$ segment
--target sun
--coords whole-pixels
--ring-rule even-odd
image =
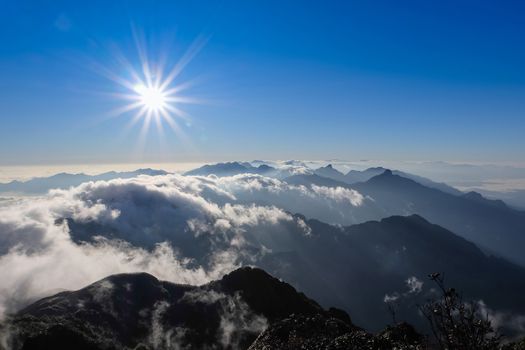
[[[138,123],[142,125],[140,133],[141,144],[148,133],[151,124],[156,125],[159,135],[164,136],[163,128],[165,124],[181,139],[187,139],[184,134],[184,129],[192,126],[190,115],[181,108],[186,104],[201,104],[203,100],[181,94],[195,84],[195,79],[188,81],[178,81],[180,74],[205,43],[204,39],[197,39],[177,62],[172,62],[170,68],[167,64],[170,60],[167,54],[161,50],[156,60],[151,60],[147,53],[145,42],[140,35],[134,33],[137,46],[138,60],[133,63],[131,59],[118,53],[115,57],[121,73],[117,74],[112,70],[99,65],[94,65],[98,72],[107,78],[120,85],[119,91],[109,95],[126,101],[125,104],[109,113],[110,116],[115,116],[127,115],[132,117],[126,129]]]
[[[167,105],[167,92],[159,87],[157,86],[149,86],[142,84],[136,84],[133,89],[137,95],[137,100],[150,112],[165,112]]]

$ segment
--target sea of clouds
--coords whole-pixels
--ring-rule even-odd
[[[226,273],[273,250],[290,248],[293,234],[309,234],[309,228],[301,217],[292,214],[298,212],[313,217],[345,221],[348,214],[372,200],[351,189],[316,186],[293,186],[277,179],[249,174],[218,178],[214,176],[196,177],[172,174],[161,176],[140,176],[135,178],[90,182],[65,190],[52,190],[45,196],[8,199],[0,203],[0,315],[4,316],[37,299],[64,289],[75,290],[111,274],[140,271],[148,272],[163,280],[199,285],[220,277]]]

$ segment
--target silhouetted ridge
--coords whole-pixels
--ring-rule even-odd
[[[371,178],[365,182],[370,184],[393,185],[414,186],[421,187],[425,187],[415,181],[393,173],[391,169],[385,169],[384,172]]]
[[[351,322],[345,311],[333,309],[327,311],[288,284],[278,280],[261,269],[246,267],[232,272],[221,279],[202,286],[190,286],[161,281],[146,273],[120,274],[107,277],[76,291],[64,292],[39,300],[13,316],[11,326],[13,337],[13,349],[41,349],[50,346],[57,349],[77,348],[82,349],[123,349],[140,347],[151,349],[163,347],[151,341],[176,341],[181,347],[202,348],[247,348],[266,325],[282,319],[293,313],[301,315],[319,315],[340,319],[344,322]],[[170,340],[171,332],[178,329],[180,333],[176,338]],[[224,343],[224,332],[228,332],[228,344]],[[231,325],[224,325],[225,320],[230,320]]]
[[[484,196],[479,193],[474,191],[470,191],[470,192],[465,193],[462,197],[469,200],[482,204],[493,206],[497,208],[506,209],[508,209],[508,207],[503,201],[499,200],[494,200],[485,198]]]
[[[328,164],[327,166],[318,168],[319,169],[314,170],[314,174],[321,176],[338,181],[345,182],[345,175],[333,167],[332,164]]]
[[[244,162],[243,163],[237,162],[228,162],[224,163],[208,164],[193,170],[188,171],[183,175],[196,175],[205,176],[209,175],[224,176],[230,176],[247,173],[255,174],[266,175],[270,173],[273,175],[277,175],[278,171],[274,168],[265,164],[262,164],[257,167],[252,166],[250,163]]]
[[[263,172],[276,170],[274,168],[265,164],[261,164],[256,168]]]
[[[232,175],[240,173],[246,172],[250,169],[245,165],[241,164],[238,162],[228,162],[224,163],[220,163],[208,165],[208,164],[196,169],[186,172],[185,175],[208,175],[213,174],[219,176],[225,176]]]
[[[314,314],[323,312],[322,308],[314,301],[308,298],[303,294],[298,292],[292,286],[273,277],[261,269],[249,267],[243,267],[225,276],[219,281],[210,283],[213,285],[219,284],[221,290],[230,293],[238,291],[242,293],[244,300],[252,307],[255,312],[262,313],[271,320],[282,318],[282,316],[294,313],[307,314]]]
[[[487,199],[475,193],[456,195],[423,185],[416,181],[401,176],[389,171],[386,171],[364,182],[356,183],[350,186],[363,195],[374,199],[362,214],[369,214],[373,210],[372,219],[382,216],[419,214],[430,221],[456,233],[479,246],[486,251],[502,256],[525,265],[525,260],[522,247],[525,243],[525,236],[522,231],[525,224],[525,213],[507,207],[504,203]]]
[[[308,236],[295,241],[292,249],[268,254],[260,266],[306,291],[312,297],[324,306],[332,305],[348,311],[355,323],[368,329],[377,330],[391,320],[385,310],[384,297],[393,293],[405,293],[407,289],[407,279],[411,277],[421,282],[422,290],[400,303],[398,311],[401,318],[419,327],[425,324],[413,306],[416,302],[423,303],[431,285],[427,281],[428,272],[439,271],[445,273],[449,284],[463,291],[465,296],[474,300],[482,300],[492,308],[509,312],[525,312],[525,306],[516,302],[525,291],[525,269],[501,259],[489,256],[474,244],[442,227],[429,222],[423,216],[414,214],[409,216],[395,216],[345,227],[334,227],[317,220],[305,221],[311,230]],[[504,290],[500,288],[501,284],[508,285]]]

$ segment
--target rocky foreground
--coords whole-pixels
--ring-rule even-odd
[[[203,286],[180,285],[162,281],[146,273],[113,275],[77,291],[60,293],[36,302],[9,318],[2,328],[4,342],[3,346],[12,349],[74,349],[78,350],[163,349],[248,349],[252,350],[289,349],[423,349],[425,340],[413,327],[405,323],[390,327],[377,334],[372,334],[353,324],[348,314],[344,311],[332,308],[327,310],[289,285],[256,268],[244,267]]]

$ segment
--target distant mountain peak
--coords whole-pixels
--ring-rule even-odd
[[[257,167],[260,169],[274,169],[274,168],[266,164],[262,164]]]
[[[495,199],[489,199],[485,197],[481,194],[475,191],[470,191],[470,192],[463,194],[462,197],[471,201],[473,201],[487,205],[500,208],[502,209],[506,209],[509,207],[503,201]]]
[[[381,219],[381,222],[385,223],[398,222],[408,223],[410,222],[422,224],[427,225],[434,225],[420,215],[416,214],[412,214],[407,216],[396,215],[388,217]]]
[[[318,168],[314,171],[315,174],[321,176],[335,180],[340,181],[344,181],[345,177],[346,176],[331,165],[333,164],[329,164],[325,166]]]
[[[463,195],[463,197],[471,199],[483,199],[484,197],[479,193],[475,191],[469,191]]]
[[[344,176],[344,181],[350,184],[367,181],[373,177],[379,175],[385,171],[387,169],[380,167],[371,167],[364,170],[363,171],[357,170],[351,170],[347,172]]]
[[[338,170],[330,163],[323,167],[318,168],[317,170],[324,170],[322,169],[336,172],[343,174]]]
[[[376,171],[381,171],[390,170],[388,169],[380,166],[378,167],[371,167],[366,169],[365,172]]]
[[[372,183],[379,183],[384,182],[386,183],[411,184],[419,186],[424,187],[424,186],[413,180],[402,176],[395,173],[391,170],[390,169],[386,169],[380,174],[372,177],[367,181],[365,182]]]

